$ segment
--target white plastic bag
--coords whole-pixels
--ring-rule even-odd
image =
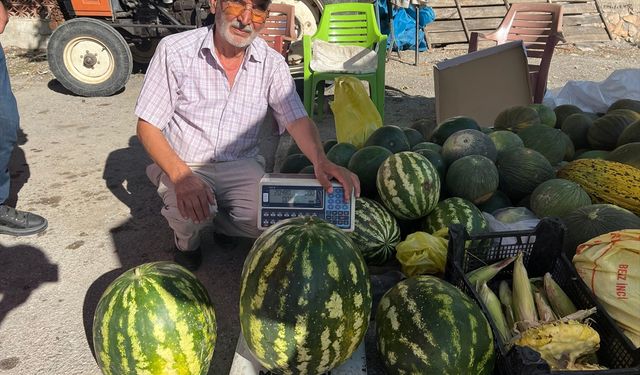
[[[608,78],[601,82],[585,81],[570,81],[563,87],[558,89],[548,90],[544,98],[543,103],[552,108],[565,104],[570,104],[575,105],[586,112],[604,113],[613,102],[621,98],[640,100],[640,69],[624,69],[614,71]]]

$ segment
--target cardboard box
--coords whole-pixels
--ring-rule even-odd
[[[437,123],[454,116],[464,115],[473,118],[483,127],[492,127],[496,116],[503,110],[514,105],[526,105],[532,103],[528,66],[525,48],[522,41],[514,41],[474,52],[444,61],[434,66],[434,79]]]

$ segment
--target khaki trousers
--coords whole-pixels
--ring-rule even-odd
[[[154,163],[148,166],[146,172],[150,180],[157,187],[157,191],[164,203],[161,213],[167,220],[169,225],[174,231],[175,243],[178,249],[185,251],[196,250],[200,245],[200,232],[205,228],[213,224],[213,231],[233,236],[256,238],[263,232],[257,228],[258,196],[258,182],[264,174],[264,160],[260,157],[256,159],[242,159],[233,161],[209,163],[187,163],[193,172],[200,177],[212,188],[216,201],[210,208],[211,214],[208,221],[197,224],[181,215],[178,209],[174,185],[160,167]]]

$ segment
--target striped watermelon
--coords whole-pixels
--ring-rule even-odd
[[[249,348],[261,364],[270,371],[280,374],[320,374],[338,366],[351,356],[362,340],[367,330],[372,301],[368,270],[364,260],[352,241],[345,233],[332,225],[314,217],[299,217],[284,220],[266,230],[255,242],[245,261],[241,279],[240,308],[240,321],[242,333]]]
[[[397,284],[383,296],[378,306],[375,319],[376,323],[377,347],[389,374],[435,374],[484,375],[492,374],[495,360],[493,336],[490,326],[481,309],[467,296],[451,284],[432,276],[419,276],[404,280]]]
[[[387,209],[395,216],[400,219],[416,219],[426,216],[435,207],[439,198],[441,185],[440,178],[436,169],[425,157],[414,152],[406,151],[389,156],[380,166],[377,173],[376,185],[380,198]]]
[[[95,312],[93,324],[93,340],[97,362],[103,374],[108,375],[139,374],[159,375],[164,374],[177,374],[184,375],[207,374],[213,353],[216,340],[216,322],[214,310],[207,291],[194,275],[181,266],[171,262],[155,262],[141,265],[125,272],[111,283],[102,296]]]
[[[366,263],[372,265],[381,265],[385,263],[395,255],[395,247],[400,240],[400,230],[396,219],[379,203],[370,199],[364,198],[357,198],[355,206],[355,228],[353,232],[349,234],[353,241],[359,249],[364,258]]]
[[[452,224],[462,224],[470,234],[478,234],[488,230],[488,224],[482,213],[477,207],[467,200],[457,197],[451,197],[439,202],[434,210],[427,217],[425,223],[425,228],[428,233],[434,233],[442,229],[446,229]]]

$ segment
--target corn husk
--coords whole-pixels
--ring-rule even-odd
[[[596,352],[599,348],[600,340],[599,334],[593,328],[586,324],[571,319],[571,321],[558,321],[541,325],[536,327],[530,328],[525,331],[513,340],[513,344],[521,346],[527,346],[539,352],[541,356],[550,366],[552,370],[570,369],[569,370],[582,368],[583,364],[576,365],[577,359]]]
[[[564,317],[577,311],[577,309],[567,295],[553,279],[550,273],[546,273],[544,276],[544,289],[550,305],[558,317]]]
[[[499,297],[507,325],[510,331],[514,329],[515,325],[515,321],[513,309],[512,304],[512,293],[510,288],[506,280],[502,280],[499,285]]]
[[[502,311],[501,304],[498,298],[492,290],[484,282],[481,286],[477,287],[481,299],[488,311],[498,331],[503,343],[507,343],[511,339],[511,334],[504,315]]]
[[[540,323],[541,322],[551,322],[557,319],[556,315],[552,309],[544,293],[544,289],[542,289],[535,284],[537,283],[532,283],[532,289],[534,297],[534,300]]]
[[[514,264],[512,288],[513,288],[513,307],[515,319],[519,329],[521,331],[536,323],[538,319],[530,282],[528,276],[527,271],[523,262],[523,255],[520,251],[517,256]]]
[[[481,267],[470,272],[466,275],[471,285],[475,287],[487,283],[499,272],[514,261],[516,257],[507,258],[495,263]]]

